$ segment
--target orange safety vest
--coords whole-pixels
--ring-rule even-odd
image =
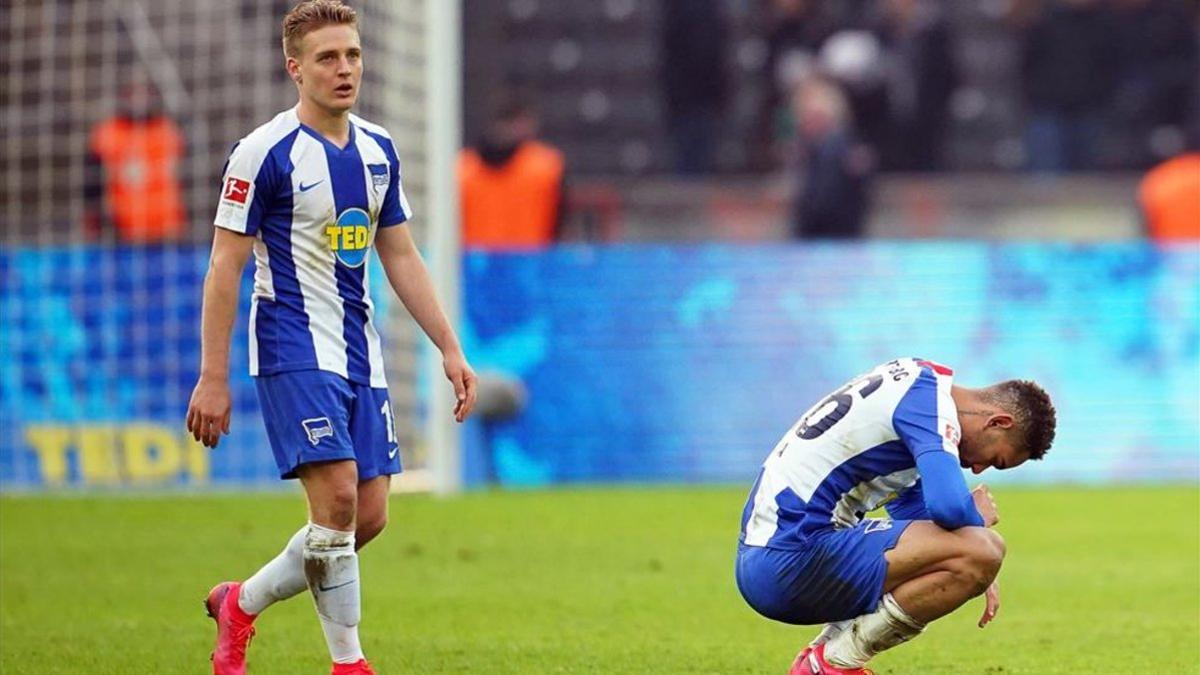
[[[117,117],[100,123],[91,133],[90,148],[99,158],[104,170],[105,195],[116,227],[123,240],[144,243],[174,238],[182,234],[184,225],[183,194],[175,171],[184,149],[183,135],[174,122],[164,116],[140,121]]]
[[[521,145],[504,166],[494,167],[487,165],[475,149],[466,149],[461,153],[458,167],[460,189],[463,245],[467,247],[508,250],[527,250],[547,246],[554,240],[562,189],[565,164],[561,152],[547,145],[532,140]]]
[[[1200,153],[1189,153],[1167,161],[1150,170],[1140,184],[1139,198],[1146,220],[1149,236],[1156,241],[1175,241],[1200,240]]]

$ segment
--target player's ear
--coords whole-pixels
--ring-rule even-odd
[[[985,428],[995,428],[1005,430],[1012,428],[1014,424],[1014,420],[1013,416],[1007,413],[998,413],[989,417],[985,425]]]
[[[295,83],[300,84],[302,80],[298,60],[294,57],[288,55],[285,65],[286,70],[291,78]]]

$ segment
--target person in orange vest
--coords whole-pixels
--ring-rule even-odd
[[[565,161],[559,150],[537,139],[538,121],[530,106],[514,97],[507,97],[496,107],[497,113],[479,143],[460,152],[458,168],[460,190],[463,245],[468,248],[499,250],[535,250],[548,246],[559,238],[563,213]]]
[[[1139,186],[1139,201],[1149,237],[1154,241],[1163,242],[1200,240],[1200,151],[1193,151],[1181,155],[1160,164],[1147,173]]]
[[[100,122],[92,129],[89,140],[86,230],[94,236],[109,228],[114,229],[122,241],[134,243],[150,243],[179,238],[184,233],[185,217],[182,190],[177,172],[184,149],[183,135],[176,123],[163,112],[157,96],[149,85],[135,79],[123,87],[120,108],[116,114]]]

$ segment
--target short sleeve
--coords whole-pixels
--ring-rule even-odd
[[[915,458],[926,452],[944,451],[957,458],[960,430],[955,407],[949,392],[949,386],[939,388],[937,378],[932,369],[926,365],[901,399],[893,414],[893,425],[896,432]]]
[[[264,152],[256,152],[245,143],[240,143],[232,150],[223,173],[221,193],[214,222],[216,226],[243,234],[252,235],[257,233],[266,215],[268,202],[279,180],[272,170],[269,156]]]
[[[382,202],[378,224],[382,227],[388,227],[406,222],[412,215],[410,207],[402,186],[400,162],[394,148],[389,140],[384,146],[389,159],[390,177],[389,183]]]

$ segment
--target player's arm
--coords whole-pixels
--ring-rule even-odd
[[[255,237],[218,227],[215,231],[209,266],[204,283],[201,328],[201,364],[199,380],[192,394],[187,415],[187,427],[195,439],[210,447],[216,447],[220,434],[229,432],[231,412],[231,399],[228,381],[230,340],[237,309],[241,274],[251,253]]]
[[[457,400],[454,412],[456,421],[462,422],[471,412],[476,400],[476,376],[466,359],[458,339],[439,303],[426,267],[407,227],[393,226],[377,228],[375,247],[392,288],[414,319],[443,355],[443,366],[446,375],[453,385]]]
[[[923,501],[932,521],[944,529],[952,530],[967,526],[985,526],[985,522],[976,507],[974,498],[967,488],[957,457],[957,447],[941,433],[954,409],[952,401],[941,399],[938,389],[936,378],[931,369],[925,366],[896,407],[892,421],[897,434],[914,456],[922,484]]]

